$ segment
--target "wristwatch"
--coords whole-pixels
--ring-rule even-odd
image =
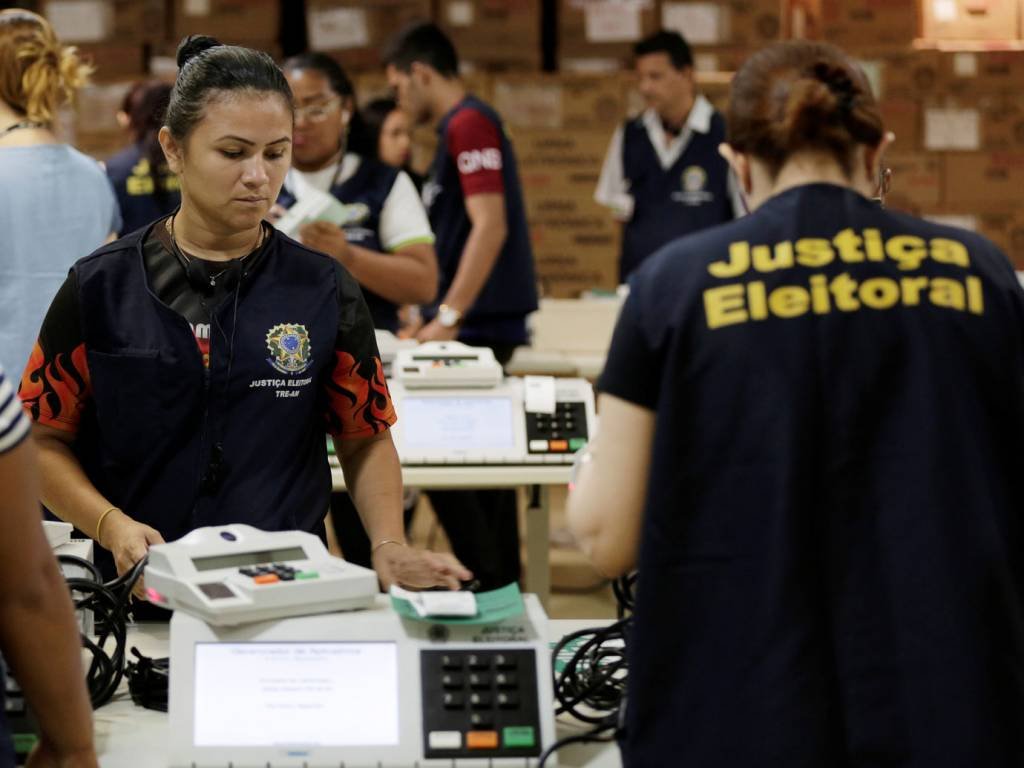
[[[457,327],[461,324],[463,317],[463,312],[446,304],[440,304],[437,316],[438,321],[440,325],[446,328],[453,328]]]

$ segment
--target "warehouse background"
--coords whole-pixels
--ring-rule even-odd
[[[43,0],[4,4],[30,8],[48,16],[64,43],[75,44],[97,69],[94,81],[62,116],[60,130],[66,140],[101,160],[128,143],[114,117],[131,82],[150,76],[174,79],[174,47],[185,34],[202,33],[283,56],[309,48],[330,52],[353,74],[361,102],[386,93],[378,54],[391,35],[407,22],[432,18],[451,34],[461,55],[470,89],[494,104],[505,119],[518,154],[538,270],[545,296],[563,297],[614,288],[619,225],[592,198],[607,143],[618,120],[643,108],[632,88],[630,51],[633,43],[661,27],[679,29],[694,47],[700,88],[722,109],[731,74],[752,50],[788,35],[820,38],[838,44],[862,62],[880,100],[882,113],[898,139],[886,162],[895,171],[890,206],[979,231],[1001,246],[1020,269],[1024,269],[1024,213],[1016,200],[1024,187],[1024,49],[1020,38],[1024,0],[729,0],[714,2],[682,0],[174,0]],[[415,163],[422,171],[432,153],[433,130],[418,131]]]

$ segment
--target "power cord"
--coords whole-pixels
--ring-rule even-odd
[[[137,648],[131,647],[131,653],[138,660],[127,664],[127,674],[132,701],[138,706],[162,712],[168,712],[169,658],[152,658],[144,656]]]
[[[100,571],[89,561],[71,555],[59,555],[58,560],[61,564],[75,566],[86,571],[90,577],[74,577],[66,579],[76,611],[91,611],[94,619],[95,639],[81,634],[82,646],[93,655],[87,672],[86,680],[93,708],[98,709],[110,701],[124,676],[128,615],[130,611],[132,590],[142,573],[147,561],[145,557],[138,561],[131,569],[112,581],[103,584]],[[111,642],[113,649],[106,649]]]
[[[591,628],[571,633],[560,640],[552,651],[556,715],[567,714],[581,722],[592,726],[588,731],[559,739],[550,745],[540,756],[538,768],[543,768],[553,753],[572,743],[613,741],[621,731],[625,707],[627,672],[626,646],[632,623],[636,577],[635,573],[613,581],[613,590],[618,602],[618,620],[607,627]],[[560,674],[554,668],[560,656],[571,648],[575,649]]]

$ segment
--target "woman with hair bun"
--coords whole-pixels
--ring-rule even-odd
[[[882,154],[890,141],[863,75],[843,52],[825,44],[793,41],[754,53],[733,79],[725,154],[754,211],[743,219],[678,240],[658,252],[634,274],[599,385],[601,430],[580,460],[568,514],[574,532],[596,566],[611,577],[639,570],[621,746],[626,766],[899,766],[910,768],[1019,765],[1024,746],[1024,294],[1005,255],[980,235],[886,210],[877,203]]]
[[[71,101],[80,87],[86,83],[91,69],[80,61],[74,48],[61,45],[46,19],[23,9],[0,10],[0,232],[4,242],[0,262],[0,362],[9,370],[20,371],[24,367],[47,306],[76,257],[101,244],[120,228],[121,222],[114,194],[99,163],[57,140],[52,129],[60,107]]]
[[[280,234],[264,221],[291,163],[293,96],[283,73],[266,53],[190,36],[178,48],[179,69],[159,137],[168,165],[180,180],[181,208],[77,262],[52,303],[20,390],[39,442],[43,501],[48,509],[100,544],[96,560],[107,575],[125,573],[155,543],[177,539],[196,527],[242,522],[264,530],[302,529],[323,535],[331,488],[324,433],[332,434],[352,498],[374,543],[372,563],[385,587],[396,581],[413,587],[456,586],[471,575],[450,556],[414,551],[404,543],[400,468],[389,430],[396,417],[384,379],[370,314],[353,277],[339,263]]]

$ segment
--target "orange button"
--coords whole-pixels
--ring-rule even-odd
[[[467,749],[497,749],[499,744],[499,734],[495,731],[470,731],[466,733],[466,740],[465,744]]]
[[[258,584],[266,584],[275,583],[279,581],[279,577],[274,574],[263,574],[258,576],[254,577],[253,581]]]
[[[564,440],[550,440],[549,443],[549,450],[555,452],[564,452],[568,451],[568,441]]]

